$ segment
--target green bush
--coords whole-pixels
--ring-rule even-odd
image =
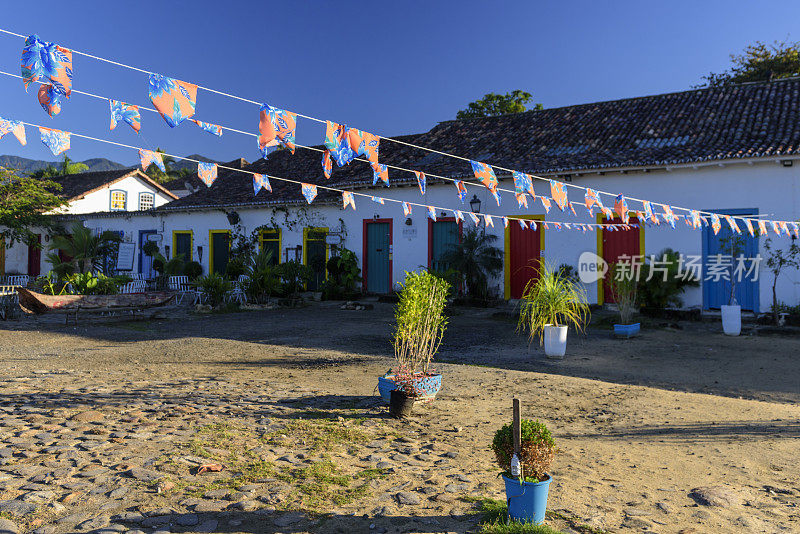
[[[273,263],[272,258],[272,251],[267,250],[263,250],[251,257],[246,269],[248,280],[244,289],[249,301],[257,303],[264,303],[279,292],[280,288],[280,279],[277,273],[278,269]]]
[[[184,269],[184,273],[189,279],[193,281],[202,276],[203,272],[203,267],[198,261],[192,261],[185,264]]]
[[[556,451],[555,442],[550,432],[544,424],[537,421],[522,419],[521,424],[521,447],[519,459],[523,469],[523,476],[527,482],[538,482],[544,480],[551,465]],[[513,429],[511,424],[506,424],[496,432],[492,444],[492,449],[495,454],[498,465],[503,470],[507,477],[511,477],[511,462],[514,451],[513,438]]]
[[[291,260],[276,266],[275,272],[284,284],[284,290],[287,295],[293,296],[298,294],[308,281],[313,277],[314,273],[310,267],[295,260]]]
[[[243,255],[239,255],[230,258],[226,267],[225,276],[227,279],[235,281],[242,275],[246,273],[246,266],[250,258],[249,256]]]
[[[518,331],[527,331],[531,342],[537,338],[542,342],[544,334],[544,327],[548,325],[566,325],[573,324],[576,329],[582,329],[588,321],[589,311],[583,286],[570,280],[559,271],[543,266],[540,270],[540,277],[527,283],[520,301],[520,314],[517,327]]]
[[[362,281],[361,275],[361,270],[358,265],[358,260],[355,253],[345,248],[341,248],[338,256],[329,259],[326,266],[328,274],[328,278],[323,282],[322,286],[323,298],[330,300],[334,299],[339,300],[353,298],[357,293],[356,288],[358,283]]]
[[[681,266],[679,253],[669,248],[665,248],[655,258],[659,262],[657,271],[653,272],[654,266],[650,260],[646,261],[641,267],[637,291],[637,299],[641,308],[656,308],[661,309],[671,307],[682,307],[682,300],[680,296],[687,287],[699,287],[699,281],[688,277],[680,272]],[[666,270],[666,281],[664,274]]]
[[[131,277],[123,276],[108,277],[102,274],[95,275],[91,272],[74,274],[66,277],[65,281],[72,285],[73,290],[78,294],[85,295],[111,295],[119,293],[119,286],[131,281]],[[56,291],[58,284],[48,287],[47,291]]]
[[[225,296],[232,288],[232,283],[217,273],[211,273],[198,279],[197,282],[198,289],[203,293],[206,298],[208,303],[213,307],[219,306],[224,300]]]

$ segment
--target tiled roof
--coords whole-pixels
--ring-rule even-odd
[[[456,155],[534,174],[548,174],[637,167],[650,167],[730,159],[795,155],[800,153],[800,78],[711,88],[548,109],[498,117],[445,121],[426,133],[396,138],[408,142]],[[366,163],[354,162],[342,169],[335,166],[331,179],[325,181],[320,164],[321,153],[299,148],[293,156],[288,150],[280,150],[246,168],[251,171],[318,184],[351,188],[372,184],[372,171]],[[222,170],[213,186],[168,204],[164,209],[225,205],[303,202],[298,185],[272,180],[273,194],[262,192],[253,197],[252,178],[247,174]],[[468,162],[383,140],[380,145],[380,162],[449,177],[472,177]],[[415,183],[412,173],[389,170],[392,184]],[[320,200],[339,196],[320,192]]]
[[[175,198],[175,195],[165,188],[153,181],[147,176],[136,168],[127,168],[125,169],[81,173],[57,176],[46,179],[56,182],[61,185],[62,189],[59,193],[59,196],[67,200],[72,200],[80,198],[92,192],[108,186],[122,179],[131,175],[135,175],[140,179],[149,183],[167,195]]]

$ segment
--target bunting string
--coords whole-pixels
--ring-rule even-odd
[[[707,218],[719,217],[719,214],[677,206],[658,203],[666,212],[660,216],[674,228],[674,223],[678,216],[674,214],[674,210],[686,212],[685,218],[688,224],[696,228],[697,215],[700,215],[703,223],[708,224]],[[606,195],[615,199],[615,210],[625,222],[631,214],[639,215],[642,211],[632,210],[628,208],[626,201],[638,202],[642,204],[642,210],[648,201],[633,197],[629,197],[596,189],[592,190],[594,195]],[[417,149],[472,163],[476,163],[468,158],[422,146],[393,138],[374,135],[374,139],[380,139]],[[95,55],[73,49],[69,49],[71,53],[153,76],[161,75],[144,69]],[[198,89],[263,107],[264,103],[203,86],[194,85]],[[520,191],[498,188],[496,182],[490,186],[484,183],[491,191],[499,206],[500,198],[497,192],[502,191],[518,195]],[[467,183],[476,187],[481,184],[430,174],[431,177],[447,181]],[[327,125],[328,121],[299,113],[292,112],[295,116]],[[487,167],[501,170],[513,175],[517,171],[503,167],[483,163]],[[26,40],[24,35],[1,28],[0,32]],[[567,205],[574,212],[572,205],[566,198],[566,191],[562,190],[567,204],[557,201],[558,206],[563,210]],[[775,227],[784,227],[788,224],[793,224],[797,229],[796,223],[784,221],[771,221]],[[579,185],[563,182],[564,186],[587,192],[587,188]],[[550,182],[552,187],[552,179],[530,174],[531,179]],[[749,228],[749,217],[739,216],[733,216],[729,219],[740,219]],[[224,129],[251,136],[255,134],[223,126]],[[386,166],[394,169],[413,173],[413,170],[394,166]],[[378,163],[371,158],[367,159],[355,158],[374,164]],[[324,150],[301,145],[303,148],[325,152]],[[98,98],[106,98],[84,92],[79,93]],[[145,109],[149,111],[157,111],[141,106],[140,109]],[[738,230],[738,226],[732,225],[732,229]],[[608,215],[607,211],[603,209],[603,213]],[[590,215],[592,210],[588,208]],[[14,76],[8,73],[3,74]]]

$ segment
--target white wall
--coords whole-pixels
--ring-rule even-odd
[[[159,190],[134,175],[126,177],[110,186],[91,193],[80,199],[74,201],[62,209],[62,213],[71,214],[83,214],[110,211],[110,201],[111,191],[122,190],[127,193],[126,211],[137,211],[139,207],[139,193],[145,192],[155,194],[155,208],[165,204],[173,199]]]
[[[760,214],[783,220],[797,220],[800,216],[797,189],[800,164],[785,168],[771,161],[751,164],[737,162],[733,164],[680,168],[649,172],[596,174],[573,178],[573,184],[614,192],[622,191],[627,195],[689,208],[706,210],[744,208],[756,208]],[[363,219],[393,218],[393,283],[401,281],[405,270],[415,270],[427,263],[428,239],[426,209],[414,205],[411,226],[406,226],[400,204],[389,202],[382,206],[365,197],[356,197],[357,211],[336,206],[312,205],[306,208],[310,226],[327,226],[333,231],[344,229],[344,246],[356,252],[361,259]],[[208,269],[209,229],[231,229],[224,213],[218,209],[161,215],[139,214],[105,218],[87,218],[86,227],[113,230],[124,230],[127,239],[137,243],[139,230],[156,230],[164,234],[164,244],[172,245],[172,230],[193,230],[195,260],[198,245],[203,247],[202,265]],[[549,264],[556,265],[563,263],[577,266],[579,255],[585,251],[597,252],[597,235],[593,232],[584,233],[574,230],[551,230],[546,230],[544,255]],[[702,254],[702,231],[688,228],[681,219],[675,231],[665,225],[644,229],[646,254],[654,254],[669,246],[684,254]],[[461,208],[465,213],[469,211],[469,202],[461,205],[452,184],[429,187],[423,198],[416,187],[380,188],[367,192],[392,198],[427,204]],[[468,187],[468,201],[475,193],[482,201],[481,212],[501,216],[545,214],[541,202],[529,203],[530,209],[519,208],[513,194],[502,193],[503,206],[499,207],[485,188]],[[560,212],[555,206],[546,217],[547,221],[576,222],[595,222],[583,207],[583,196],[576,190],[570,190],[570,199],[575,205],[578,216]],[[800,274],[795,271],[783,274],[778,286],[779,298],[791,306],[800,302]],[[257,226],[271,223],[272,209],[237,208],[243,227],[248,233]],[[762,270],[760,288],[760,311],[767,311],[771,303],[771,276]],[[302,223],[295,228],[283,230],[283,249],[302,244]],[[684,298],[685,306],[701,306],[702,291],[698,288],[689,291]],[[503,247],[503,223],[497,219],[494,229],[486,230],[499,236],[496,246]],[[544,182],[536,182],[536,193],[549,195],[549,185]],[[586,287],[591,301],[597,302],[597,284]],[[503,295],[503,274],[491,284]],[[785,247],[791,241],[785,237],[774,240]],[[603,196],[604,205],[613,206],[613,198]],[[514,189],[511,181],[502,181],[503,188]],[[416,231],[416,235],[404,238],[404,230]],[[629,202],[630,209],[641,209],[637,203]],[[278,223],[283,227],[283,216],[279,212]],[[473,225],[467,216],[465,227]]]

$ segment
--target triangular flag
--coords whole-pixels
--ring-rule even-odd
[[[627,202],[624,196],[621,194],[616,197],[614,206],[614,210],[620,217],[624,223],[627,223],[629,219]]]
[[[534,199],[535,197],[534,189],[531,176],[517,171],[512,171],[515,187],[515,191],[517,195],[521,195],[530,194]]]
[[[464,221],[464,217],[463,212],[459,210],[456,210],[454,211],[456,222],[462,222]]]
[[[166,168],[163,162],[162,156],[160,152],[147,150],[145,149],[140,149],[139,151],[140,163],[142,168],[145,173],[151,164],[155,164],[162,172],[166,172]]]
[[[419,171],[413,171],[416,177],[421,194],[424,195],[426,192],[426,179],[425,174]]]
[[[491,189],[491,193],[495,200],[496,200],[497,206],[501,206],[501,198],[499,192],[500,191],[496,188],[492,190]]]
[[[748,218],[743,218],[744,222],[747,229],[752,238],[755,234],[754,229],[751,220]]]
[[[585,204],[587,209],[591,214],[595,205],[601,208],[603,207],[599,193],[595,189],[587,188],[585,196]]]
[[[467,196],[467,191],[464,182],[461,180],[456,180],[454,183],[457,189],[458,198],[460,199],[462,204],[465,203]]]
[[[353,193],[349,191],[343,191],[342,193],[343,207],[346,211],[347,206],[350,205],[355,211],[356,209]]]
[[[267,148],[281,144],[285,146],[294,154],[296,146],[295,144],[296,124],[296,114],[288,111],[263,104],[260,109],[259,134],[258,143],[264,157],[267,158]]]
[[[193,122],[205,131],[214,135],[221,137],[223,132],[222,127],[218,125],[201,121],[195,119],[191,119],[192,123]]]
[[[567,193],[565,187],[563,183],[550,179],[551,198],[562,211],[566,208],[568,201]]]
[[[130,125],[135,132],[139,133],[141,126],[141,117],[138,106],[125,103],[117,100],[109,99],[110,109],[110,129],[114,131],[119,121],[123,121]]]
[[[761,236],[765,236],[769,233],[766,227],[766,221],[762,220],[759,219],[757,222],[759,230],[759,235]]]
[[[22,77],[26,92],[31,82],[38,82],[42,83],[37,92],[38,100],[43,108],[51,117],[60,113],[62,97],[70,98],[73,74],[72,67],[72,51],[52,43],[39,40],[38,36],[34,34],[26,39],[21,58],[21,69]]]
[[[198,165],[198,175],[199,177],[207,187],[210,187],[217,178],[217,164],[213,163],[199,162]]]
[[[311,204],[317,195],[317,186],[313,184],[301,183],[301,191],[306,200],[308,204]]]
[[[551,208],[551,203],[549,198],[545,197],[540,197],[540,199],[544,208],[547,214],[549,212]]]
[[[351,149],[349,143],[348,128],[344,125],[337,124],[330,121],[326,121],[326,137],[324,143],[326,150],[326,154],[334,159],[340,167],[348,164],[356,157],[356,153]],[[374,165],[372,170],[376,171]]]
[[[666,222],[670,224],[673,229],[675,228],[676,217],[672,210],[669,206],[662,204],[662,207],[664,212],[663,217]]]
[[[721,228],[720,220],[718,215],[712,213],[710,217],[711,217],[711,225],[714,233],[716,236],[719,232]]]
[[[387,186],[389,186],[389,182],[388,169],[387,165],[383,164],[371,164],[373,171],[373,185],[377,184],[378,180],[380,180]]]
[[[521,228],[523,229],[527,229],[528,227],[525,221],[521,219],[518,219],[518,222]]]
[[[152,103],[168,125],[173,128],[194,115],[196,107],[197,85],[152,73],[149,77],[149,95]]]
[[[515,196],[518,202],[518,207],[521,208],[523,207],[527,209],[528,208],[527,197],[524,193],[516,193]]]
[[[436,216],[435,208],[431,206],[427,206],[428,216],[431,220],[432,219],[435,223],[437,219]]]
[[[378,165],[379,137],[373,134],[353,128],[348,128],[347,133],[350,147],[356,154],[365,156],[369,162],[374,165]]]
[[[473,212],[469,212],[470,217],[473,222],[476,226],[479,224],[479,220],[478,215]]]
[[[58,155],[70,148],[70,134],[71,133],[55,129],[40,127],[39,129],[42,142],[51,150],[54,155]]]
[[[23,122],[5,119],[0,116],[0,139],[9,133],[13,133],[22,145],[26,145],[27,144],[25,128]]]
[[[490,190],[493,191],[498,187],[498,181],[492,167],[484,163],[474,161],[470,161],[475,177]]]
[[[728,223],[731,230],[738,234],[741,234],[741,231],[734,219],[729,215],[724,215],[725,218],[727,223]]]
[[[263,174],[253,173],[253,178],[254,194],[257,195],[262,188],[267,190],[268,192],[272,192],[272,188],[267,175]]]
[[[404,216],[408,217],[412,212],[412,210],[411,205],[410,205],[406,202],[402,202],[402,206],[404,214]]]
[[[508,217],[503,216],[502,218],[504,226],[504,228],[508,228],[509,224],[509,220]]]
[[[385,205],[385,202],[383,198],[379,197],[372,196],[371,199],[372,201],[382,205]]]
[[[490,227],[494,227],[494,225],[493,220],[491,216],[487,214],[485,214],[484,217],[484,221],[487,227],[492,226]]]

